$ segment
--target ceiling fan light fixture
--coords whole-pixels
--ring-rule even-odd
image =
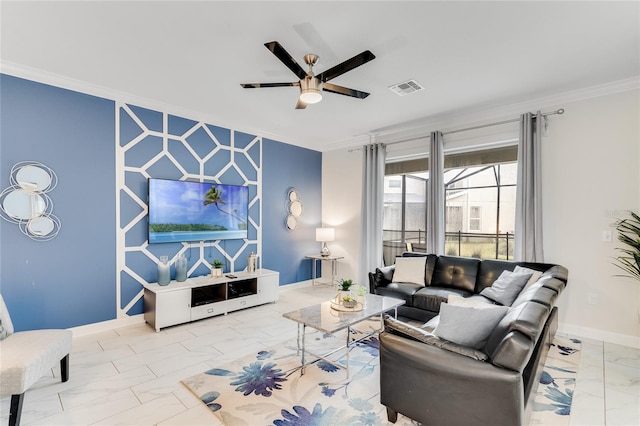
[[[300,81],[300,100],[306,104],[314,104],[320,102],[322,99],[322,84],[314,75],[309,75]]]
[[[320,102],[322,99],[322,95],[320,91],[316,89],[303,89],[301,92],[300,96],[300,100],[305,103],[308,104],[314,104]]]

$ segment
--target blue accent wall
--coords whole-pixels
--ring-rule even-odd
[[[28,160],[41,162],[53,169],[59,178],[58,186],[48,194],[53,202],[53,213],[62,221],[61,233],[49,242],[36,242],[23,235],[17,225],[0,220],[2,265],[0,276],[0,289],[10,311],[16,330],[60,327],[64,328],[113,319],[116,311],[115,264],[115,105],[112,101],[0,74],[0,171],[0,188],[9,187],[9,172],[15,163]]]
[[[319,254],[320,244],[315,241],[315,229],[321,225],[321,216],[322,194],[321,188],[322,176],[322,154],[317,151],[298,147],[267,139],[263,139],[263,214],[264,218],[263,231],[263,264],[266,268],[280,271],[280,285],[311,279],[311,261],[304,257],[310,254]],[[298,220],[298,227],[294,230],[288,230],[285,225],[288,205],[288,192],[292,187],[297,190],[303,205],[303,213]]]
[[[311,279],[311,263],[303,257],[320,249],[315,240],[315,229],[321,221],[321,153],[198,121],[6,75],[0,74],[0,190],[9,186],[9,174],[13,165],[21,161],[39,161],[53,169],[58,177],[58,186],[48,194],[53,202],[53,212],[63,223],[59,235],[50,241],[36,242],[23,235],[17,225],[0,220],[0,290],[10,311],[16,330],[75,327],[137,314],[143,311],[140,279],[152,283],[157,277],[156,257],[163,254],[173,255],[186,249],[193,275],[207,273],[203,261],[227,255],[227,266],[240,270],[245,267],[248,252],[257,250],[262,253],[261,266],[280,272],[280,285]],[[154,245],[147,250],[145,220],[135,220],[137,215],[144,214],[147,176],[209,180],[235,184],[247,184],[250,189],[252,223],[249,239],[184,246],[180,244]],[[284,223],[287,212],[287,194],[291,187],[297,187],[304,205],[304,212],[295,231],[287,230]],[[149,156],[164,150],[166,155],[148,167]],[[143,134],[144,141],[131,143]],[[125,230],[125,224],[135,224]]]

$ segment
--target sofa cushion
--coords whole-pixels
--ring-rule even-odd
[[[535,302],[527,302],[510,308],[507,314],[500,320],[491,333],[486,343],[484,350],[492,359],[506,335],[512,331],[517,331],[529,338],[532,342],[536,342],[550,313],[550,309],[546,306]]]
[[[431,285],[439,287],[456,288],[466,291],[470,293],[474,292],[477,274],[481,259],[446,256],[439,256],[432,276]]]
[[[413,306],[413,295],[420,289],[424,288],[422,285],[409,283],[397,283],[393,282],[388,284],[385,286],[381,286],[376,288],[376,294],[383,296],[393,297],[404,300],[406,302],[405,306]]]
[[[431,284],[433,272],[436,266],[437,260],[438,260],[438,256],[434,254],[430,254],[411,252],[403,252],[402,257],[426,257],[425,274],[425,285],[429,285]]]
[[[516,306],[531,301],[540,303],[550,308],[554,306],[558,293],[554,290],[545,286],[545,280],[539,280],[527,289],[521,292],[511,306]]]
[[[530,273],[531,275],[530,279],[527,282],[523,288],[522,291],[524,291],[530,287],[532,285],[539,280],[543,273],[542,271],[539,271],[532,269],[524,267],[517,265],[513,271],[515,273]]]
[[[425,285],[425,271],[426,257],[397,257],[395,263],[395,269],[392,282],[397,282],[419,284],[423,286]]]
[[[467,307],[455,306],[447,304],[442,304],[440,310],[440,318],[439,323],[434,332],[435,335],[442,338],[461,345],[471,347],[477,349],[482,349],[495,327],[502,319],[508,311],[507,307],[496,306],[482,309]]]
[[[507,271],[503,271],[499,277],[491,286],[484,289],[479,294],[505,306],[511,306],[511,305],[517,297],[524,286],[531,277],[533,273],[523,273],[521,274]]]
[[[389,332],[434,346],[478,360],[483,361],[488,360],[488,356],[479,350],[463,346],[457,344],[440,338],[432,333],[425,330],[386,316],[384,320],[385,331]]]
[[[430,286],[418,290],[413,296],[413,306],[434,312],[440,312],[440,304],[447,301],[450,295],[455,295],[463,297],[470,296],[472,293],[462,290],[454,288],[445,288]]]

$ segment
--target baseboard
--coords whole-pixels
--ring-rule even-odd
[[[281,292],[286,291],[308,287],[312,286],[312,280],[304,280],[306,281],[302,281],[294,283],[279,286],[279,290]]]
[[[560,323],[558,327],[558,332],[566,334],[570,336],[587,338],[634,348],[640,349],[640,337],[636,336],[628,335],[585,327],[578,326]]]
[[[111,320],[70,328],[74,337],[84,336],[97,333],[111,331],[118,328],[145,323],[144,322],[144,314],[137,314],[129,317]]]

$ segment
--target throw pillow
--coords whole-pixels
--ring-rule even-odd
[[[472,307],[481,309],[486,308],[490,308],[495,305],[481,298],[475,297],[468,297],[468,298],[457,295],[449,295],[448,298],[447,303],[451,305],[459,306]]]
[[[532,274],[518,274],[508,271],[503,271],[501,275],[494,282],[491,287],[487,287],[480,292],[480,295],[484,296],[496,302],[505,306],[511,306],[514,301],[520,293],[522,289],[529,279],[531,278]]]
[[[516,273],[531,273],[532,275],[523,288],[521,292],[525,291],[527,289],[533,284],[538,281],[541,276],[542,276],[543,272],[519,266],[516,266],[513,272]]]
[[[393,276],[393,282],[400,282],[413,283],[425,286],[425,266],[427,257],[421,257],[396,257],[395,270]]]
[[[433,333],[439,337],[463,346],[467,346],[476,349],[482,349],[490,335],[502,318],[506,315],[508,308],[503,306],[494,306],[482,309],[470,307],[455,306],[443,303],[440,310],[440,321]]]

